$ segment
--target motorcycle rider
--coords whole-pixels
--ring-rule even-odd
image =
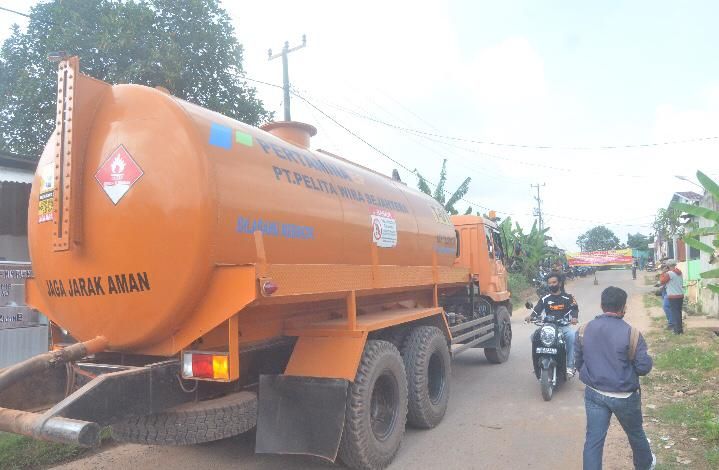
[[[578,305],[573,295],[569,294],[564,291],[563,285],[560,274],[556,272],[551,272],[546,279],[550,293],[540,298],[539,302],[534,307],[531,314],[525,318],[525,321],[532,321],[544,313],[545,317],[549,317],[554,320],[562,321],[560,320],[568,321],[572,325],[578,324]],[[574,377],[574,347],[575,331],[568,325],[562,325],[560,328],[566,347],[567,358],[566,362],[567,368],[567,377]]]

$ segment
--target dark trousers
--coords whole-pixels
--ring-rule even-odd
[[[653,458],[649,443],[643,429],[643,423],[640,392],[636,391],[629,398],[616,398],[603,395],[586,386],[585,393],[585,405],[587,422],[585,443],[583,454],[583,470],[601,470],[604,444],[612,414],[616,417],[626,434],[633,452],[633,462],[635,470],[647,470],[651,467]]]
[[[672,324],[674,333],[678,334],[683,332],[682,312],[683,302],[683,297],[678,298],[668,298],[669,305],[672,315]]]

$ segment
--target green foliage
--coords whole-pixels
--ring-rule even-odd
[[[719,185],[701,171],[697,171],[696,175],[698,180],[702,185],[712,196],[715,200],[719,201]]]
[[[626,244],[628,248],[636,249],[641,250],[647,250],[648,245],[650,242],[650,237],[639,233],[634,234],[627,234],[627,242]]]
[[[553,252],[547,244],[548,237],[546,235],[550,228],[539,230],[536,220],[533,224],[529,234],[524,234],[518,224],[517,225],[520,244],[523,248],[526,257],[525,268],[526,275],[532,274],[547,258],[552,258]]]
[[[680,219],[681,211],[671,207],[667,209],[662,208],[658,210],[652,226],[656,234],[661,236],[665,239],[671,238],[682,234],[684,230],[682,220]]]
[[[271,117],[257,98],[255,90],[243,80],[242,47],[237,41],[230,18],[217,0],[142,0],[110,1],[65,0],[35,4],[31,9],[31,17],[26,32],[21,32],[16,26],[0,50],[0,135],[6,150],[37,158],[53,127],[57,73],[57,65],[46,60],[50,51],[63,51],[80,57],[82,70],[89,75],[111,83],[130,83],[165,87],[175,96],[255,126]]]
[[[673,203],[672,208],[700,217],[717,222],[719,222],[719,212],[713,210],[708,208],[693,205],[684,203]]]
[[[509,290],[512,294],[511,298],[512,304],[515,309],[521,307],[526,300],[520,294],[524,291],[532,287],[527,278],[523,273],[509,273],[508,280]]]
[[[656,357],[656,366],[663,369],[700,370],[707,371],[719,367],[719,362],[714,352],[693,346],[683,346],[663,352]]]
[[[611,230],[601,224],[589,230],[577,238],[577,244],[581,247],[582,251],[600,251],[616,249],[620,247],[620,243],[619,239]]]
[[[713,467],[710,468],[719,468],[719,446],[707,449],[705,456],[708,463]]]
[[[717,264],[719,256],[719,240],[716,235],[719,234],[719,225],[713,225],[709,227],[695,228],[684,235],[684,240],[687,245],[708,254],[710,263]],[[719,222],[719,212],[709,208],[681,203],[675,203],[671,205],[671,210],[682,211],[709,221],[715,222]],[[702,185],[711,196],[717,201],[719,201],[719,186],[701,171],[697,171],[697,178]],[[719,279],[719,268],[714,268],[700,274],[702,279]],[[701,241],[700,236],[714,236],[711,246]],[[709,284],[705,286],[715,293],[719,295],[719,285],[713,284]]]
[[[700,251],[703,251],[711,254],[715,251],[712,247],[696,239],[689,237],[685,235],[684,240],[686,244]]]
[[[507,267],[514,272],[522,272],[526,278],[530,278],[537,270],[539,266],[545,262],[551,263],[563,257],[557,249],[550,247],[547,243],[550,238],[547,235],[549,228],[539,230],[535,221],[529,233],[525,233],[521,226],[517,223],[513,223],[511,217],[507,217],[499,224],[500,238],[508,256]]]
[[[690,429],[694,431],[698,431],[703,438],[710,442],[719,442],[719,416],[716,409],[716,403],[710,398],[705,398],[693,401],[672,403],[662,407],[658,411],[658,416],[664,421],[675,424],[683,424]]]
[[[652,293],[646,293],[643,297],[644,308],[658,307],[662,307],[662,298]]]
[[[459,213],[454,205],[461,200],[467,193],[469,189],[469,185],[471,181],[471,177],[467,177],[454,192],[452,192],[448,200],[445,196],[449,192],[445,189],[447,178],[447,172],[446,167],[447,163],[447,159],[443,160],[439,181],[433,193],[426,179],[415,169],[414,171],[418,179],[418,189],[424,193],[432,197],[438,202],[443,205],[446,211],[452,215],[456,215]],[[463,214],[470,215],[472,211],[471,205]]]

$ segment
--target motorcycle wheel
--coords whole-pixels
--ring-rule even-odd
[[[540,379],[541,390],[544,401],[550,401],[553,395],[554,387],[552,380],[554,374],[553,372],[554,366],[549,368],[541,370]]]

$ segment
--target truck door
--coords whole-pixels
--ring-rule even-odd
[[[486,225],[484,227],[489,259],[490,273],[494,289],[498,292],[506,291],[508,287],[506,270],[504,266],[505,252],[502,245],[499,231],[493,227]]]

